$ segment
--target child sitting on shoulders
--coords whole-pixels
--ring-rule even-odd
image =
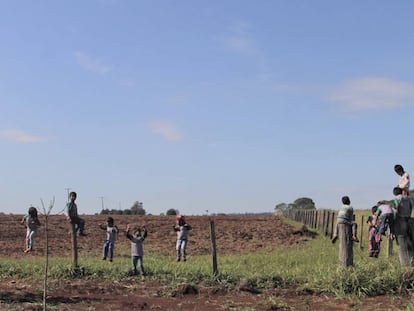
[[[398,187],[402,190],[402,195],[408,195],[409,193],[410,183],[410,179],[409,175],[400,164],[396,164],[394,167],[394,171],[400,176],[398,183]]]

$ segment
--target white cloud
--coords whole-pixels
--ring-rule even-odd
[[[104,74],[110,71],[110,67],[106,66],[107,65],[102,64],[100,60],[92,57],[81,52],[75,52],[74,55],[79,65],[83,68],[89,71],[95,72],[100,74]]]
[[[179,132],[176,126],[173,124],[169,122],[165,121],[154,121],[149,124],[149,128],[150,128],[152,132],[157,134],[169,141],[180,141],[184,138],[183,137]]]
[[[0,137],[13,141],[24,142],[34,143],[46,141],[46,139],[42,137],[34,136],[25,132],[20,130],[16,130],[12,129],[13,130],[4,130],[0,131]]]
[[[369,77],[349,81],[335,90],[329,95],[329,99],[342,104],[345,110],[350,111],[377,110],[381,110],[397,108],[414,104],[414,84],[401,81],[384,78],[377,78]]]
[[[232,52],[243,57],[250,61],[245,65],[253,65],[257,71],[256,78],[262,81],[268,81],[271,77],[271,71],[268,65],[267,57],[257,41],[252,27],[250,23],[240,20],[230,23],[225,32],[218,37],[219,42],[227,49]]]

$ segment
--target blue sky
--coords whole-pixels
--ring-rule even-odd
[[[185,214],[269,212],[280,202],[289,203],[300,197],[311,197],[318,208],[339,208],[342,195],[349,195],[354,208],[370,208],[377,200],[392,198],[392,189],[399,179],[392,169],[395,163],[401,163],[409,173],[414,171],[414,146],[411,142],[414,110],[414,4],[406,1],[361,1],[352,3],[333,1],[123,1],[109,0],[63,1],[0,1],[0,87],[1,213],[25,213],[30,205],[40,206],[40,198],[48,202],[55,196],[55,214],[64,208],[67,188],[77,191],[79,211],[87,214],[101,211],[102,198],[106,209],[130,208],[134,201],[142,201],[147,213],[158,214],[174,208]]]

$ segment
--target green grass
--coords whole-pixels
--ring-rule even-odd
[[[249,254],[229,256],[218,256],[219,275],[212,274],[211,260],[210,256],[189,256],[187,263],[175,263],[174,258],[155,254],[147,254],[144,258],[144,266],[148,274],[147,278],[157,280],[171,288],[175,288],[183,284],[191,284],[225,290],[232,290],[243,284],[257,290],[276,288],[294,288],[298,291],[326,293],[340,297],[351,295],[362,296],[374,296],[388,294],[401,294],[414,290],[414,273],[412,269],[401,269],[398,258],[398,247],[394,246],[394,254],[387,259],[384,248],[379,258],[369,258],[366,248],[361,250],[357,243],[354,247],[354,266],[346,269],[339,268],[338,261],[338,244],[333,244],[321,234],[317,238],[289,247],[282,247],[272,252],[257,252]],[[81,276],[75,276],[70,273],[72,267],[71,258],[49,258],[49,282],[76,277],[103,282],[126,281],[135,279],[127,274],[131,264],[130,258],[125,254],[117,254],[113,263],[102,261],[99,256],[79,257],[79,264],[84,272]],[[40,257],[17,259],[0,258],[0,278],[15,278],[33,280],[43,280],[44,259]]]

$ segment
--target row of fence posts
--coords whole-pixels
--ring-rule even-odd
[[[302,223],[310,228],[322,231],[325,236],[332,239],[334,235],[334,230],[338,230],[337,234],[339,245],[339,266],[344,267],[353,266],[353,242],[351,241],[352,233],[352,229],[350,225],[339,224],[337,229],[336,224],[337,212],[329,210],[288,210],[283,213],[283,216],[292,220]],[[362,215],[359,225],[359,245],[360,249],[363,249],[364,234],[364,225],[366,221],[365,216]],[[388,257],[392,255],[393,251],[393,241],[389,233],[386,240],[387,244],[386,252]],[[402,262],[403,266],[407,260],[403,258]],[[369,241],[367,241],[368,246]]]
[[[284,216],[295,221],[302,223],[310,228],[316,229],[324,232],[324,235],[332,238],[335,229],[336,219],[336,215],[337,215],[335,211],[325,210],[289,210],[284,212]]]

